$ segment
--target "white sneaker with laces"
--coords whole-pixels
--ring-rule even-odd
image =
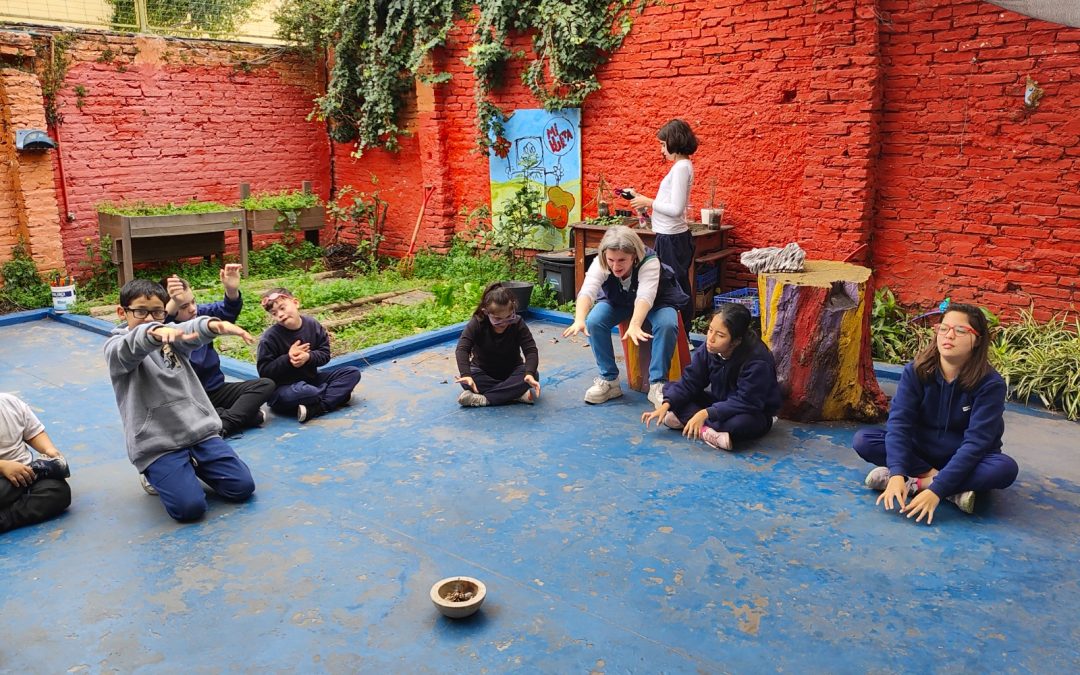
[[[655,408],[659,408],[663,403],[663,392],[664,382],[651,383],[647,398],[653,404]]]
[[[593,385],[586,392],[584,398],[585,402],[591,404],[597,404],[602,403],[614,398],[620,397],[623,393],[618,380],[608,381],[601,377],[594,378]]]
[[[148,495],[155,496],[159,494],[157,490],[151,485],[143,473],[139,474],[140,483],[142,488]]]
[[[464,390],[458,397],[457,402],[464,407],[483,407],[488,405],[489,403],[486,396],[468,390]]]
[[[954,504],[963,512],[967,514],[973,514],[975,506],[975,491],[966,491],[948,496],[946,499]]]

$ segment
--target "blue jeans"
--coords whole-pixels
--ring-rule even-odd
[[[611,333],[612,329],[623,321],[630,319],[633,313],[633,307],[616,307],[605,300],[600,300],[591,310],[586,319],[586,326],[591,337],[590,343],[594,357],[602,378],[609,381],[618,380],[619,372],[615,359]],[[651,356],[649,368],[649,384],[666,381],[671,359],[677,344],[678,312],[672,307],[654,307],[647,315],[643,327],[646,332],[652,334]]]
[[[163,455],[146,468],[144,474],[147,480],[157,491],[166,510],[171,517],[182,522],[197,520],[203,516],[207,508],[205,493],[199,479],[204,482],[221,497],[229,501],[242,502],[249,498],[255,490],[254,481],[247,466],[224,440],[215,436],[194,445]]]

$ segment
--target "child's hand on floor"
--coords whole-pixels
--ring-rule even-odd
[[[940,498],[936,494],[930,490],[925,489],[918,492],[912,499],[910,503],[900,509],[900,513],[905,513],[909,519],[913,516],[916,516],[916,522],[921,522],[924,516],[927,518],[927,525],[932,524],[933,514],[940,502]]]
[[[902,513],[906,505],[906,498],[908,490],[906,477],[899,475],[895,475],[890,477],[883,492],[877,497],[876,504],[880,504],[884,503],[885,510],[893,510],[894,499],[898,504],[900,510]]]
[[[35,473],[30,467],[15,461],[7,460],[0,460],[0,474],[16,487],[29,487],[33,482],[35,477]]]
[[[670,408],[670,405],[665,401],[661,406],[651,411],[647,411],[642,414],[641,420],[648,429],[651,421],[656,421],[658,429],[661,425],[663,420]]]
[[[472,392],[479,393],[478,389],[472,377],[470,376],[459,376],[455,378],[455,383],[459,383],[466,384]],[[526,380],[530,377],[526,376]]]
[[[689,439],[700,439],[702,427],[708,418],[708,409],[703,409],[694,415],[685,425],[683,431],[683,435]]]
[[[533,400],[539,399],[541,391],[541,387],[538,381],[530,374],[526,374],[523,379],[530,387],[533,392]]]

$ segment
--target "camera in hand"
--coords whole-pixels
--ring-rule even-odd
[[[621,197],[628,200],[633,199],[635,195],[633,191],[629,188],[623,188],[621,189],[616,189],[615,192]]]

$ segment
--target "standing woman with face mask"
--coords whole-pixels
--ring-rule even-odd
[[[877,466],[865,477],[866,486],[883,491],[876,501],[890,511],[896,502],[902,514],[932,523],[934,511],[942,499],[950,500],[966,513],[973,513],[976,492],[1009,487],[1018,475],[1017,462],[1001,452],[1004,427],[1005,382],[988,362],[989,326],[981,309],[969,304],[949,304],[935,330],[935,340],[904,368],[896,394],[892,400],[886,429],[860,429],[855,435],[853,445],[860,457]]]
[[[661,182],[655,198],[649,198],[632,190],[634,195],[629,204],[636,209],[652,208],[652,230],[656,233],[655,249],[660,261],[671,267],[680,286],[685,293],[690,294],[689,271],[694,253],[692,238],[685,215],[689,200],[695,170],[689,157],[697,151],[698,141],[689,124],[680,119],[672,119],[663,125],[657,133],[661,154],[672,166]],[[688,296],[687,304],[679,308],[683,316],[684,328],[689,331],[693,315],[693,299]]]

